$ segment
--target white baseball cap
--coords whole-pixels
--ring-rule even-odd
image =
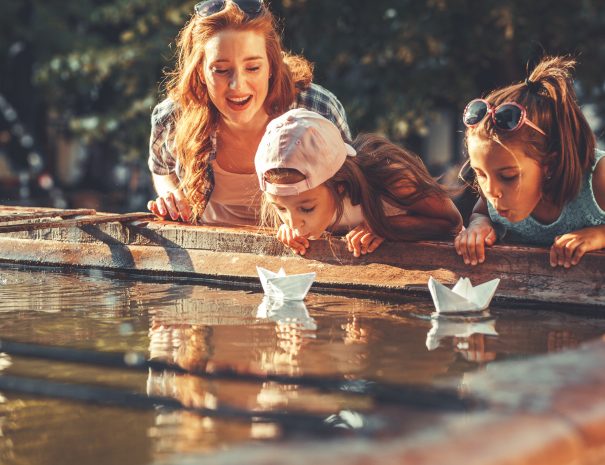
[[[298,194],[317,187],[335,175],[345,162],[347,156],[356,156],[356,150],[344,141],[338,128],[330,121],[317,113],[301,108],[297,108],[289,111],[276,118],[269,123],[258,147],[255,158],[255,165],[261,190],[270,194],[286,196]],[[273,184],[266,181],[264,175],[267,171],[277,168],[286,168],[295,169],[305,176],[305,180],[292,184]]]

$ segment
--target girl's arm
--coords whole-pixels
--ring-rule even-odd
[[[475,206],[469,220],[469,227],[460,231],[454,242],[457,254],[463,257],[465,264],[475,265],[479,263],[483,263],[485,259],[485,246],[490,246],[494,244],[497,238],[495,230],[489,216],[487,205],[484,198],[480,197]]]
[[[399,235],[400,240],[422,240],[447,237],[456,234],[462,226],[462,218],[452,201],[446,197],[428,196],[417,201],[407,209],[405,214],[389,216],[388,221],[391,226],[395,226],[409,232]],[[352,230],[345,237],[349,250],[356,257],[373,252],[384,241],[383,237],[377,236],[367,224],[363,223]],[[405,195],[400,187],[398,194],[403,197]]]
[[[452,201],[449,197],[433,196],[427,196],[417,201],[406,209],[408,213],[389,217],[389,221],[393,226],[410,231],[401,237],[405,240],[420,240],[442,238],[450,237],[458,233],[462,227],[462,217]],[[405,193],[397,193],[403,197]]]
[[[605,158],[601,158],[599,162],[595,168],[593,173],[592,182],[593,191],[597,202],[599,206],[602,210],[605,210]]]
[[[602,225],[589,227],[562,235],[556,238],[550,250],[550,262],[551,266],[563,266],[567,268],[578,263],[585,253],[605,248],[605,217]],[[592,186],[596,201],[601,209],[605,211],[605,162],[601,159],[594,170],[592,180]]]

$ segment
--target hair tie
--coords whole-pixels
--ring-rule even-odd
[[[525,84],[528,88],[531,93],[535,93],[536,94],[542,89],[542,85],[540,82],[532,81],[528,78],[525,79]]]

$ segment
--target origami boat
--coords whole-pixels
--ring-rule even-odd
[[[488,308],[500,281],[499,279],[495,279],[474,287],[468,278],[460,278],[451,290],[432,277],[430,277],[428,285],[435,307],[438,313],[451,313],[474,312],[482,311]]]
[[[282,268],[276,273],[258,266],[257,270],[265,295],[277,300],[303,300],[308,292],[316,276],[315,272],[291,275],[286,275],[285,270]]]

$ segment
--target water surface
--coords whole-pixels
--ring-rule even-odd
[[[172,362],[190,370],[232,369],[242,373],[276,373],[292,376],[313,376],[352,380],[365,379],[380,383],[414,385],[419,389],[448,387],[463,392],[466,373],[486,368],[497,371],[498,361],[569,349],[605,333],[605,319],[571,308],[559,310],[495,307],[480,318],[432,319],[433,307],[429,297],[403,298],[397,302],[310,293],[305,302],[281,306],[266,300],[260,292],[178,282],[151,282],[96,271],[75,273],[5,267],[0,268],[0,337],[15,341],[97,351],[140,352],[151,359]],[[205,455],[244,442],[281,441],[292,432],[278,423],[205,417],[194,411],[108,407],[66,399],[57,399],[9,391],[0,393],[0,464],[43,465],[72,463],[101,464],[127,464],[177,463],[184,454]],[[0,374],[85,385],[110,387],[147,396],[162,396],[176,399],[185,406],[200,408],[234,407],[245,411],[302,412],[352,430],[366,421],[383,435],[403,434],[430,422],[432,413],[405,405],[384,406],[367,397],[324,392],[295,384],[209,380],[190,375],[158,370],[146,371],[125,370],[0,354]],[[314,434],[294,427],[295,438]]]

